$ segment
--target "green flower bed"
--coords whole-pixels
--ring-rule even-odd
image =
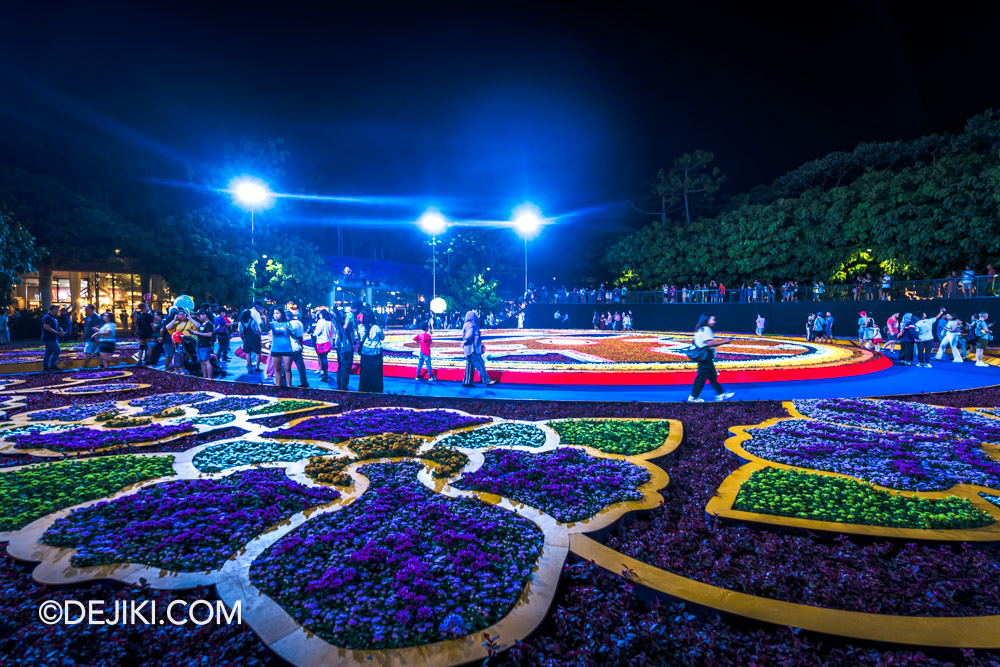
[[[189,423],[198,425],[219,426],[231,423],[236,420],[236,416],[231,413],[223,413],[223,414],[191,418],[187,420]]]
[[[481,449],[504,446],[542,447],[546,440],[546,433],[535,426],[523,424],[496,424],[498,425],[458,433],[441,440],[440,445],[450,447],[461,447],[473,449]]]
[[[966,499],[954,497],[935,499],[906,497],[894,492],[875,489],[867,484],[855,480],[780,469],[768,468],[754,472],[743,484],[733,506],[735,510],[813,520],[887,527],[934,530],[976,528],[992,524],[994,519],[974,506]]]
[[[272,404],[259,406],[248,411],[248,415],[252,416],[274,414],[289,412],[323,405],[323,403],[318,401],[295,399],[285,399]]]
[[[173,474],[173,456],[145,457],[122,455],[48,463],[7,473],[0,474],[0,531],[14,531],[49,513],[85,502],[110,495],[134,483]]]
[[[218,444],[207,448],[195,455],[192,463],[200,472],[213,473],[239,466],[267,462],[292,462],[307,458],[332,453],[314,445],[296,443],[239,441]]]
[[[668,420],[645,421],[572,419],[563,421],[555,421],[548,423],[560,436],[562,444],[589,446],[602,452],[630,456],[643,454],[661,447],[670,433],[670,425]]]

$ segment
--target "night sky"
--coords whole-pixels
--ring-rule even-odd
[[[412,197],[413,210],[351,212],[359,218],[412,219],[426,203],[436,203],[453,218],[504,220],[516,204],[531,199],[550,217],[591,210],[597,215],[564,218],[565,231],[546,232],[537,242],[536,251],[557,258],[564,234],[619,225],[622,200],[644,194],[643,182],[681,153],[699,148],[715,151],[718,166],[729,174],[726,192],[741,192],[833,150],[851,150],[858,142],[912,138],[926,133],[960,131],[967,117],[1000,105],[1000,87],[995,85],[1000,55],[994,44],[1000,8],[984,4],[923,13],[907,3],[841,2],[818,9],[816,4],[705,3],[699,8],[675,8],[673,3],[576,2],[564,6],[509,3],[344,3],[308,4],[8,2],[0,29],[0,126],[5,133],[31,133],[84,147],[94,141],[118,141],[158,155],[165,165],[212,161],[226,141],[283,137],[293,155],[285,183],[271,184],[276,190],[295,191],[318,173],[327,184],[345,184],[361,194]]]

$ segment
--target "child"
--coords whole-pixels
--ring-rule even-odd
[[[882,335],[880,327],[876,324],[874,327],[874,331],[872,343],[873,343],[875,353],[876,352],[881,352],[883,341]]]
[[[764,315],[758,314],[756,321],[756,336],[762,336],[764,331],[765,325],[765,320]]]
[[[429,327],[426,323],[422,325],[422,332],[412,339],[420,344],[420,353],[417,371],[416,372],[416,380],[420,380],[424,364],[426,364],[429,381],[435,381],[431,363],[431,353],[432,337],[428,331]]]

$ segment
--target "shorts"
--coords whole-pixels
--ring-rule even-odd
[[[172,343],[162,343],[163,351],[163,356],[168,359],[174,356],[174,347]]]
[[[975,344],[975,348],[978,350],[987,350],[988,341],[984,338],[977,338]]]
[[[84,350],[84,354],[96,354],[98,351],[98,343],[95,341],[90,341],[85,344]]]
[[[212,351],[211,348],[205,347],[197,347],[197,358],[199,362],[206,362],[210,360],[211,355]]]
[[[283,357],[287,357],[291,358],[294,354],[291,352],[277,352],[271,351],[270,354],[271,358],[279,359]]]
[[[116,343],[113,341],[104,341],[98,343],[98,347],[99,351],[103,354],[109,354],[115,352],[116,348]]]

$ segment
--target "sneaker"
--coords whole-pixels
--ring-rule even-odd
[[[704,402],[704,399],[698,398],[692,397],[694,396],[689,396],[685,401],[685,402],[692,403],[697,403]]]
[[[486,386],[490,386],[494,385],[498,383],[498,380],[492,379],[490,379],[486,384]]]
[[[430,376],[432,377],[428,377],[428,381],[430,382],[434,382],[436,381],[436,377]]]
[[[986,362],[976,362],[975,366],[980,367],[988,367],[988,364],[984,363]]]
[[[715,398],[716,401],[724,401],[734,396],[734,392],[724,392],[726,393],[718,394]]]
[[[964,360],[960,359],[956,359],[951,362],[953,363],[964,363]]]
[[[461,385],[464,387],[470,388],[474,386],[474,384],[470,384],[464,383]]]

